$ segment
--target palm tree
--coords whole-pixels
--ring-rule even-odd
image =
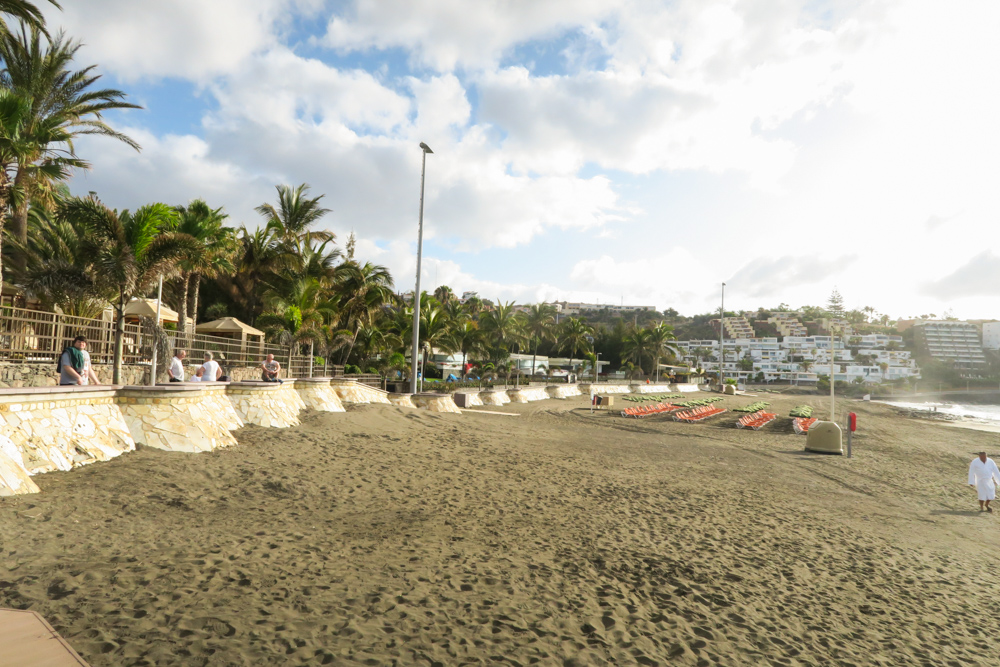
[[[802,371],[808,373],[809,369],[813,366],[813,362],[808,359],[803,359],[799,364]],[[796,386],[798,383],[798,374],[796,377]]]
[[[86,230],[74,220],[56,220],[41,207],[32,207],[29,211],[30,226],[27,243],[11,237],[4,251],[21,258],[17,265],[8,261],[15,283],[26,292],[34,295],[50,308],[57,306],[64,314],[87,318],[98,318],[113,295],[96,270],[86,247]]]
[[[182,295],[179,312],[180,325],[183,337],[187,339],[188,297],[192,283],[194,287],[193,305],[191,311],[193,324],[197,325],[198,299],[200,283],[202,275],[211,277],[219,273],[232,273],[234,269],[232,258],[236,247],[235,230],[223,226],[223,222],[228,216],[220,208],[212,210],[203,199],[195,199],[187,207],[181,206],[175,207],[179,220],[176,231],[190,236],[198,241],[198,250],[185,257],[179,264],[182,286]]]
[[[275,278],[285,265],[277,240],[272,232],[265,229],[258,229],[252,232],[243,226],[237,231],[233,273],[219,276],[215,281],[239,313],[240,319],[254,325],[265,307],[265,293],[276,285]]]
[[[59,136],[51,138],[60,145],[54,147],[38,138],[33,151],[23,155],[14,175],[15,185],[26,195],[15,202],[12,217],[12,233],[21,241],[27,240],[27,212],[30,199],[48,205],[52,205],[53,178],[45,171],[31,168],[40,160],[45,160],[52,149],[57,148],[74,157],[73,139],[83,135],[102,135],[122,141],[138,151],[140,146],[129,137],[111,128],[102,118],[102,113],[110,110],[137,109],[142,107],[125,101],[126,93],[115,89],[90,89],[101,77],[93,72],[97,66],[90,66],[78,71],[71,70],[72,62],[82,44],[59,34],[50,41],[40,30],[23,28],[19,31],[0,36],[0,57],[5,65],[0,77],[0,86],[17,93],[30,100],[29,133],[33,127],[59,128]],[[82,163],[75,166],[87,167]]]
[[[435,347],[448,351],[450,350],[449,338],[450,322],[441,307],[433,304],[431,307],[421,310],[420,319],[421,363],[421,378],[426,377],[425,369],[428,355],[433,352]]]
[[[455,300],[455,295],[450,287],[443,285],[436,288],[433,294],[441,305],[446,306],[450,303]]]
[[[17,175],[23,171],[36,179],[51,181],[66,179],[73,168],[89,166],[60,148],[72,139],[59,124],[48,119],[41,122],[34,122],[31,99],[19,93],[0,87],[0,257],[2,257],[2,242],[8,210],[17,208],[26,198],[25,187],[17,182]],[[0,291],[3,284],[3,267],[0,259]]]
[[[531,305],[524,318],[525,330],[532,343],[532,369],[531,374],[533,379],[535,373],[536,360],[538,346],[541,342],[555,340],[554,330],[555,318],[557,311],[553,305],[545,303]]]
[[[468,355],[480,348],[483,342],[483,335],[477,324],[473,321],[466,319],[453,324],[448,336],[448,347],[463,354],[462,367],[462,380],[465,381]]]
[[[45,27],[44,17],[37,5],[27,0],[0,0],[0,34],[10,32],[5,18],[9,16],[22,22],[33,29],[44,31]],[[61,9],[59,3],[55,0],[47,0],[54,6]]]
[[[265,218],[267,229],[273,231],[280,241],[295,249],[300,255],[303,243],[310,240],[331,241],[336,237],[329,231],[309,231],[311,227],[330,211],[319,204],[324,195],[312,198],[306,196],[309,189],[309,184],[302,184],[294,188],[287,185],[276,185],[278,196],[278,207],[268,203],[262,204],[254,209]]]
[[[889,364],[886,362],[881,362],[878,364],[881,374],[881,378],[884,383],[885,380],[885,372],[889,369]]]
[[[643,361],[647,357],[652,357],[652,343],[650,331],[644,328],[633,329],[628,333],[623,342],[623,361],[630,360],[641,372]]]
[[[654,358],[655,375],[655,381],[659,381],[659,361],[662,356],[678,353],[678,346],[673,342],[677,340],[673,332],[673,327],[662,322],[658,325],[650,329],[650,341],[651,351]]]
[[[320,330],[326,320],[331,319],[334,313],[334,305],[325,298],[325,294],[317,280],[313,278],[297,277],[285,290],[279,291],[271,290],[268,295],[269,310],[258,318],[258,323],[272,338],[286,344],[297,342],[313,342],[321,338]]]
[[[346,262],[337,267],[335,274],[337,290],[340,294],[339,305],[342,327],[355,332],[355,341],[357,332],[361,326],[371,325],[378,314],[385,312],[386,307],[393,302],[393,282],[390,272],[383,266],[367,263],[359,266],[356,262]],[[353,351],[353,340],[344,357],[345,364]]]
[[[581,320],[573,317],[570,317],[562,322],[558,339],[563,349],[569,351],[570,355],[570,372],[572,372],[573,367],[572,363],[575,356],[581,350],[588,351],[590,347],[589,339],[593,333],[593,329]]]
[[[181,258],[194,250],[196,243],[192,238],[178,233],[161,231],[174,227],[177,213],[167,205],[158,203],[144,206],[134,212],[109,209],[94,197],[68,199],[60,205],[59,214],[63,219],[74,220],[86,229],[88,250],[100,275],[114,287],[115,295],[111,303],[117,314],[113,382],[120,384],[124,325],[124,309],[131,298],[146,294],[161,275],[170,276],[174,273]]]
[[[522,339],[521,323],[514,308],[514,302],[500,303],[493,309],[480,314],[480,327],[488,343],[493,350],[498,351],[502,349],[509,353],[514,344]]]

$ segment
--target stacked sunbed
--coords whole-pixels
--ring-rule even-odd
[[[737,428],[750,428],[754,430],[758,430],[778,417],[776,413],[769,413],[759,409],[759,411],[749,414],[739,419],[737,423]]]
[[[692,409],[684,410],[674,413],[675,420],[689,422],[698,422],[713,416],[726,412],[726,408],[721,408],[710,405],[696,407]]]
[[[658,403],[653,405],[630,408],[626,408],[621,411],[622,416],[639,418],[651,415],[667,413],[678,409],[678,406],[667,403]]]
[[[796,433],[804,435],[808,433],[809,428],[816,422],[819,421],[815,418],[795,418],[793,421],[793,427]]]

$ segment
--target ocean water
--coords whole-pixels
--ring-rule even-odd
[[[965,419],[1000,425],[1000,405],[978,404],[966,404],[942,402],[913,402],[881,401],[887,404],[914,410],[936,411],[939,413],[951,415]]]

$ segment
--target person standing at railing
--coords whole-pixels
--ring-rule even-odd
[[[170,382],[183,382],[185,377],[183,363],[183,361],[186,357],[186,350],[177,349],[172,360],[168,372],[170,378]]]
[[[273,354],[268,354],[265,361],[261,364],[262,374],[262,381],[267,382],[273,382],[282,383],[282,381],[279,377],[281,367],[280,363],[275,360]]]
[[[56,371],[60,374],[60,386],[73,385],[85,386],[89,384],[97,385],[101,383],[92,369],[89,354],[86,349],[88,340],[83,336],[77,336],[71,345],[67,347],[60,356]]]

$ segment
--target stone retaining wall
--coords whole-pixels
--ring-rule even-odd
[[[119,391],[117,399],[118,406],[136,443],[169,451],[184,452],[204,452],[238,444],[230,431],[243,423],[226,399],[226,385],[202,386],[198,383],[174,383],[152,387],[125,387]]]
[[[387,397],[390,403],[395,406],[400,407],[416,408],[417,406],[413,402],[411,394],[399,393],[389,393]]]
[[[267,427],[285,428],[299,424],[298,412],[305,406],[294,387],[294,381],[287,381],[283,383],[247,382],[236,382],[228,384],[227,395],[240,418],[246,423]]]
[[[20,451],[10,438],[0,433],[0,497],[15,495],[35,493],[40,491],[36,484],[32,481],[23,461]]]
[[[330,384],[331,378],[314,378],[310,379],[296,379],[295,388],[305,405],[307,409],[326,412],[344,412],[345,409],[337,393]]]
[[[487,390],[479,393],[479,397],[484,406],[501,406],[510,403],[511,401],[506,391],[498,390]]]
[[[23,466],[31,475],[57,470],[67,470],[94,462],[108,460],[135,449],[135,443],[115,402],[115,387],[105,386],[69,390],[54,388],[37,388],[29,390],[0,390],[0,432],[20,453]]]
[[[665,384],[636,384],[630,385],[631,393],[645,394],[648,393],[669,393],[673,390],[670,384],[663,383]]]
[[[549,398],[548,394],[545,387],[524,387],[508,391],[507,393],[511,403],[526,403],[541,400],[545,400]]]
[[[602,394],[626,394],[631,392],[631,387],[628,385],[593,383],[581,383],[577,386],[583,395]]]
[[[579,387],[575,384],[561,385],[550,385],[545,388],[547,394],[550,398],[563,399],[581,395]]]
[[[416,407],[439,413],[455,413],[460,414],[461,410],[457,407],[451,395],[449,394],[426,394],[414,394],[411,398],[413,403]]]
[[[343,403],[367,404],[374,403],[390,404],[386,391],[384,391],[358,382],[354,380],[347,380],[333,379],[332,385]]]

